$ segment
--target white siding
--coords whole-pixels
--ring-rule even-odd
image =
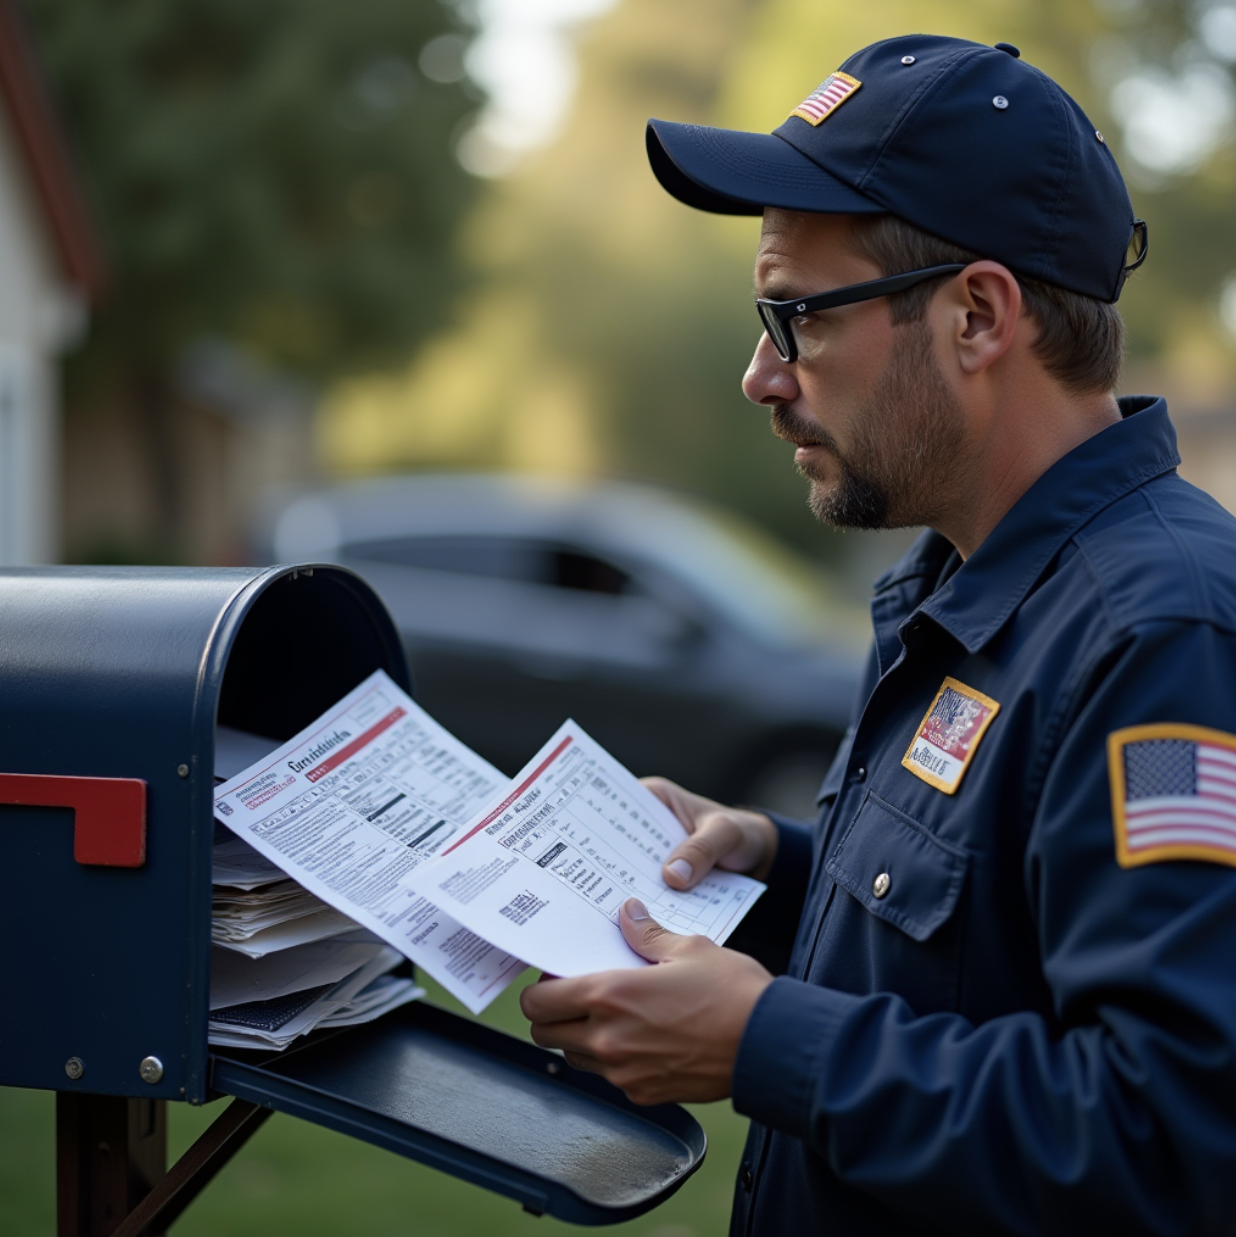
[[[58,550],[59,419],[55,361],[74,317],[75,295],[59,275],[51,237],[42,217],[42,207],[8,117],[0,110],[0,564],[18,564],[54,561]]]

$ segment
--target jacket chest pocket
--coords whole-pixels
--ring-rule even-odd
[[[850,896],[833,898],[810,979],[860,993],[886,991],[900,994],[919,1015],[957,1008],[963,916],[958,912],[970,859],[965,850],[940,840],[908,815],[870,793],[826,863],[826,873]]]

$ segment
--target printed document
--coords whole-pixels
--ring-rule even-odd
[[[766,887],[749,877],[716,869],[688,893],[671,890],[661,876],[662,864],[688,833],[671,811],[618,762],[569,720],[498,797],[416,877],[420,888],[474,932],[541,970],[561,977],[648,964],[628,947],[618,925],[619,908],[627,897],[638,897],[661,925],[673,932],[704,935],[720,945]]]
[[[463,825],[507,786],[507,778],[437,724],[380,670],[294,738],[215,789],[215,816],[269,861],[309,891],[407,956],[474,1012],[479,1012],[525,968],[517,956],[484,941],[421,893],[420,868],[463,833]],[[296,932],[298,920],[265,931]],[[231,943],[250,953],[252,941]],[[305,916],[304,924],[322,916]]]
[[[280,951],[259,965],[237,953],[219,948],[212,950],[211,967],[210,1007],[212,1011],[249,1003],[276,1000],[293,993],[335,984],[371,962],[384,951],[391,955],[391,949],[362,929],[346,936]],[[403,960],[397,952],[391,960],[392,967]]]

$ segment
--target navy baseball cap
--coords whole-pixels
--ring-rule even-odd
[[[653,170],[663,186],[684,203],[711,212],[758,215],[766,207],[825,213],[890,213],[959,246],[1005,264],[1014,271],[1109,303],[1118,298],[1126,276],[1145,256],[1145,225],[1137,219],[1111,149],[1074,100],[1044,73],[1021,60],[1017,49],[1005,43],[992,47],[949,37],[913,35],[881,41],[858,52],[825,80],[771,135],[650,120],[646,142]]]

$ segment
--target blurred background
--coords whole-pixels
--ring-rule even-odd
[[[568,710],[642,773],[659,754],[680,753],[683,780],[736,797],[805,802],[849,701],[869,580],[901,551],[909,534],[831,533],[812,522],[790,456],[737,387],[759,327],[749,302],[757,221],[698,215],[665,196],[646,169],[642,128],[649,115],[767,131],[854,49],[915,28],[1017,46],[1079,99],[1115,149],[1151,237],[1151,257],[1121,298],[1132,349],[1123,390],[1166,393],[1180,433],[1185,475],[1236,509],[1236,4],[1223,0],[682,0],[266,0],[0,0],[0,563],[220,563],[326,556],[353,564],[378,584],[405,633],[426,705],[510,773]],[[283,1231],[449,1234],[535,1230],[512,1205],[283,1117],[269,1125],[176,1230],[189,1234]],[[51,1097],[0,1090],[0,1228],[17,1235],[52,1231]],[[714,1142],[709,1165],[674,1201],[626,1230],[680,1237],[723,1232],[743,1124],[719,1105],[703,1113]],[[540,701],[544,713],[493,726],[499,662],[518,701]],[[458,616],[499,585],[506,623],[461,633]],[[173,1114],[180,1147],[202,1114]],[[491,1017],[518,1033],[518,1013],[508,1000]],[[740,581],[726,597],[707,577]],[[734,775],[705,787],[708,767]]]

